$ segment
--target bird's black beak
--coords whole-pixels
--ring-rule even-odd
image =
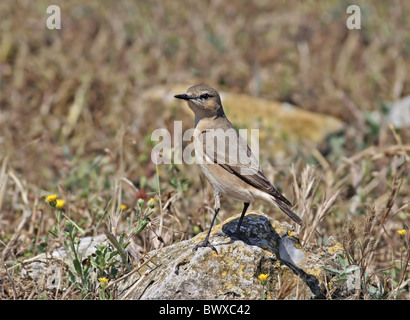
[[[186,94],[179,94],[181,95],[176,95],[173,97],[180,99],[186,100],[190,100],[192,98]]]

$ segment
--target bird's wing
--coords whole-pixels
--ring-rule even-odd
[[[226,130],[220,129],[222,131],[214,130],[205,130],[200,133],[202,137],[201,141],[205,155],[206,161],[217,164],[230,173],[233,174],[250,185],[273,196],[276,199],[290,206],[292,205],[269,181],[261,169],[258,161],[245,141],[233,127]]]

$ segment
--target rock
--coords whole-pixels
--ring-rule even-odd
[[[59,286],[61,275],[61,267],[62,263],[59,265],[57,261],[47,261],[43,253],[36,261],[32,262],[26,262],[26,266],[22,270],[21,274],[23,278],[30,278],[34,280],[38,283],[45,281],[46,288],[50,290],[55,289]]]
[[[91,254],[95,253],[96,249],[96,245],[104,243],[107,239],[105,235],[103,233],[102,235],[98,235],[94,237],[89,236],[87,237],[82,238],[80,242],[78,247],[78,251],[81,256],[86,257]],[[64,247],[62,247],[57,249],[52,252],[52,257],[65,258],[66,258],[67,254]]]
[[[334,298],[347,297],[355,293],[354,287],[358,285],[356,273],[358,266],[341,267],[338,257],[344,254],[343,246],[331,237],[324,246],[317,248],[302,246],[294,228],[286,222],[275,221],[262,213],[248,212],[244,218],[239,238],[234,234],[240,215],[235,215],[212,229],[210,240],[218,252],[206,247],[194,251],[195,246],[205,238],[206,231],[191,239],[149,252],[142,267],[118,284],[116,295],[117,299],[237,299],[275,299],[279,298],[294,299]],[[64,265],[69,265],[64,250],[60,249],[47,256],[43,254],[25,261],[22,276],[31,278],[39,282],[45,281],[47,289],[61,288],[59,284],[60,278],[65,277],[67,271]],[[80,249],[83,257],[93,253],[97,244],[106,241],[106,237],[102,235],[93,238],[88,236],[81,240]],[[257,277],[262,274],[268,274],[264,287]]]
[[[45,276],[46,288],[51,290],[58,288],[61,276],[61,270],[64,263],[62,260],[66,260],[67,254],[64,247],[62,247],[55,250],[51,253],[51,256],[43,253],[31,259],[26,260],[24,269],[22,271],[23,278],[28,277],[38,282]],[[104,242],[107,240],[105,235],[98,235],[94,237],[85,237],[80,240],[78,251],[82,257],[86,257],[96,251],[95,246]],[[69,261],[64,261],[68,264],[69,264]],[[32,263],[31,260],[35,260]]]
[[[343,122],[336,118],[330,116],[312,112],[294,106],[288,103],[282,103],[252,96],[221,91],[220,93],[225,112],[230,121],[239,129],[259,129],[259,140],[264,149],[277,158],[295,152],[297,146],[303,146],[309,148],[316,146],[330,134],[338,132],[343,129]],[[155,108],[162,114],[165,123],[175,120],[184,120],[191,128],[193,124],[193,114],[184,102],[179,101],[172,96],[176,94],[184,93],[190,85],[176,85],[172,87],[162,86],[156,87],[146,91],[142,96],[142,104],[151,106],[150,111],[156,113]],[[247,135],[250,136],[250,130]]]
[[[396,128],[402,129],[410,127],[410,95],[406,96],[401,99],[394,102],[385,102],[386,110],[382,112],[379,110],[372,112],[371,114],[374,119],[379,125],[383,123],[390,123]]]
[[[149,253],[153,260],[139,270],[140,274],[134,273],[118,286],[118,298],[125,296],[129,299],[259,299],[263,296],[269,299],[283,298],[290,299],[301,299],[324,298],[328,295],[329,280],[331,277],[325,269],[340,270],[341,266],[336,256],[343,253],[342,246],[332,239],[324,249],[314,250],[301,246],[294,228],[285,222],[281,223],[274,221],[261,213],[248,212],[243,222],[239,240],[234,234],[240,215],[234,216],[213,228],[210,240],[217,252],[207,247],[193,251],[194,247],[204,239],[206,231],[193,238]],[[347,289],[342,286],[332,290],[333,294],[340,296],[348,295]],[[264,287],[258,278],[259,274],[268,274],[267,282]],[[138,287],[133,286],[139,280]],[[141,280],[141,273],[145,274]]]

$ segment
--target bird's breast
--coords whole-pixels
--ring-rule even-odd
[[[199,164],[199,165],[203,173],[214,189],[222,195],[228,196],[240,201],[249,202],[254,200],[253,192],[251,191],[252,187],[247,184],[242,180],[227,171],[217,164],[209,163]]]

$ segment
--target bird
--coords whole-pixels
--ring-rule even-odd
[[[220,196],[230,197],[238,201],[242,201],[244,206],[236,228],[235,235],[239,236],[243,220],[250,203],[258,199],[265,200],[277,207],[299,225],[303,225],[302,221],[290,208],[293,204],[275,188],[265,175],[252,151],[246,142],[241,136],[238,131],[228,119],[224,111],[219,93],[213,88],[206,85],[194,85],[183,94],[174,95],[174,98],[185,100],[195,117],[193,140],[195,153],[195,158],[206,178],[212,186],[214,193],[214,215],[205,239],[194,248],[194,251],[202,247],[209,247],[216,251],[214,247],[209,241],[210,234],[217,215],[220,210]]]

